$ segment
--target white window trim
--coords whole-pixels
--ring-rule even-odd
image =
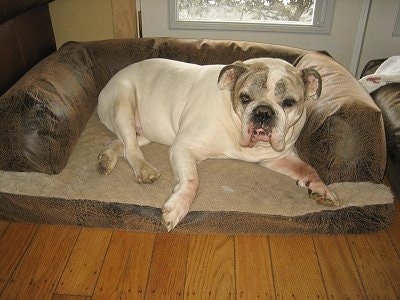
[[[169,12],[170,28],[175,29],[211,30],[228,30],[251,31],[280,32],[311,33],[326,34],[330,33],[334,10],[335,0],[317,0],[314,16],[314,24],[310,25],[292,24],[287,24],[283,23],[279,24],[252,23],[234,22],[228,22],[182,21],[178,20],[178,8],[176,0],[169,0]]]

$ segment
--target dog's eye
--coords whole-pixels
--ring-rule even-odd
[[[244,93],[240,95],[240,99],[242,104],[248,104],[251,100],[250,96],[247,94]]]
[[[296,103],[296,101],[294,99],[290,98],[286,98],[282,101],[281,106],[284,108],[289,108],[295,105]]]

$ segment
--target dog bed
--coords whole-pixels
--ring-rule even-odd
[[[318,205],[308,197],[306,190],[298,187],[292,179],[258,165],[234,160],[207,160],[199,165],[200,187],[198,195],[189,213],[173,232],[200,233],[247,234],[310,233],[325,233],[332,234],[373,232],[383,230],[391,223],[394,216],[394,206],[392,193],[386,185],[369,182],[347,182],[330,184],[331,189],[338,195],[342,206],[333,208]],[[100,122],[94,112],[80,138],[66,166],[58,175],[24,172],[10,172],[0,171],[0,218],[15,221],[110,228],[143,231],[162,232],[166,230],[161,223],[161,207],[170,194],[175,183],[168,161],[168,147],[153,143],[143,147],[144,154],[150,163],[158,167],[163,175],[153,184],[138,184],[134,182],[132,170],[126,160],[120,160],[113,172],[107,176],[98,174],[96,167],[97,155],[104,143],[114,137]]]

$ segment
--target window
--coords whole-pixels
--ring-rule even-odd
[[[169,0],[170,10],[170,27],[176,29],[207,29],[230,30],[273,31],[298,32],[329,33],[330,29],[334,6],[334,0]]]

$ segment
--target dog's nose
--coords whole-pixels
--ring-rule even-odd
[[[265,122],[271,118],[271,117],[275,116],[275,112],[270,106],[266,105],[260,105],[255,108],[254,107],[253,113],[255,121],[261,123],[261,124]]]

